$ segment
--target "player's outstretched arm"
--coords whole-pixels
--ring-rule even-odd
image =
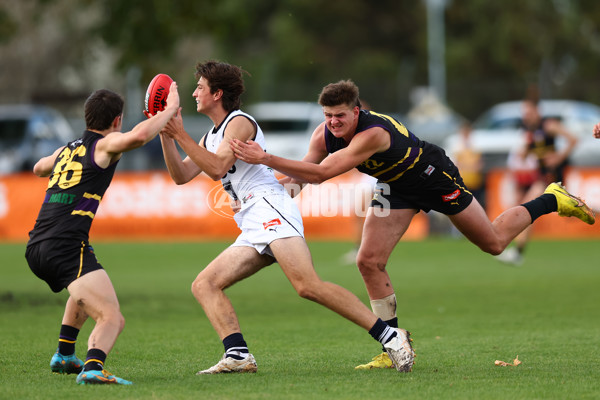
[[[96,146],[96,159],[101,153],[105,153],[112,157],[119,154],[142,146],[154,138],[163,128],[179,109],[179,96],[176,82],[172,82],[169,90],[169,94],[167,98],[167,104],[164,110],[157,113],[157,114],[138,124],[130,131],[125,133],[116,132],[110,133],[100,140]]]
[[[389,134],[381,128],[371,128],[354,136],[347,147],[325,157],[320,163],[292,160],[270,154],[263,151],[258,144],[250,140],[245,142],[235,139],[231,141],[230,145],[236,157],[241,160],[253,164],[264,164],[302,183],[321,183],[331,178],[342,174],[358,166],[376,152],[385,150],[389,145]]]

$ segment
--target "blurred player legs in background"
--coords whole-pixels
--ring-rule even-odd
[[[512,152],[507,160],[508,168],[514,172],[520,194],[518,201],[522,203],[532,200],[543,193],[545,188],[553,182],[564,182],[564,171],[568,163],[568,159],[577,142],[577,138],[565,128],[561,121],[551,118],[542,118],[539,111],[537,93],[530,90],[529,97],[523,102],[522,117],[522,127],[525,138],[525,147]],[[531,234],[531,226],[520,234],[515,240],[515,246],[509,247],[496,257],[500,261],[514,265],[521,265],[523,261],[523,256]],[[563,138],[567,143],[565,148],[557,149],[557,138]],[[534,173],[530,168],[533,162],[537,165]],[[527,173],[528,168],[531,172]]]

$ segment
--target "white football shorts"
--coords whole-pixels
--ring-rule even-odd
[[[273,255],[269,247],[270,243],[277,239],[297,236],[304,237],[304,231],[302,219],[300,212],[296,204],[290,196],[286,194],[284,195],[268,195],[258,200],[248,207],[234,214],[234,219],[242,232],[231,246],[242,246],[253,247],[261,254],[266,254]]]

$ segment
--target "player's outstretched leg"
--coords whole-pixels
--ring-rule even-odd
[[[544,191],[545,194],[552,194],[556,197],[559,216],[571,217],[575,217],[590,225],[595,224],[595,216],[593,211],[579,198],[571,194],[562,186],[561,182],[556,182],[550,184]]]
[[[224,354],[221,360],[216,364],[208,369],[197,372],[197,375],[209,374],[230,373],[253,373],[257,372],[257,365],[255,360],[252,354],[248,354],[244,359],[239,360],[232,357],[227,357],[227,354]]]
[[[67,355],[63,355],[58,352],[56,352],[53,356],[50,362],[50,366],[52,371],[58,373],[72,374],[81,372],[83,368],[83,361],[76,357],[75,354]]]

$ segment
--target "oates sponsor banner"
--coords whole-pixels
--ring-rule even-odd
[[[600,238],[600,221],[592,225],[588,225],[573,217],[567,218],[552,214],[540,217],[533,225],[533,236],[539,238]],[[488,174],[486,190],[486,205],[488,214],[491,219],[495,218],[505,210],[519,203],[516,197],[514,178],[509,171],[501,170],[494,170]],[[597,219],[600,215],[600,168],[573,168],[567,170],[564,184],[569,192],[583,199],[596,213]]]
[[[223,190],[220,182],[215,182],[203,175],[184,185],[178,186],[173,183],[167,172],[157,171],[153,172],[121,172],[116,174],[101,203],[92,226],[91,239],[163,240],[234,239],[239,233],[230,204],[229,197]],[[305,236],[310,239],[356,240],[359,216],[364,216],[366,210],[364,198],[371,189],[371,184],[362,181],[362,173],[352,172],[318,185],[308,185],[295,200],[302,213],[305,227]],[[0,240],[25,241],[34,224],[45,193],[48,178],[38,178],[29,172],[11,175],[0,176]],[[418,213],[404,238],[410,240],[418,240],[426,237],[428,233],[428,218],[422,213]]]

